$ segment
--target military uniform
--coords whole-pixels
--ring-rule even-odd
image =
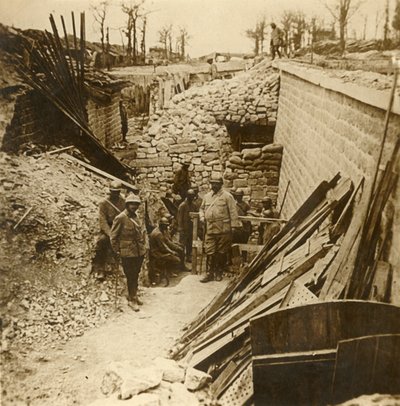
[[[156,282],[156,273],[164,273],[168,283],[168,278],[166,271],[170,270],[173,267],[179,267],[182,263],[182,259],[177,251],[174,250],[175,247],[166,234],[161,231],[159,227],[156,227],[149,236],[149,245],[150,249],[149,251],[150,271],[149,278],[151,282]],[[183,250],[181,250],[181,251],[183,255]]]
[[[241,227],[235,201],[231,194],[221,189],[216,194],[212,191],[205,195],[199,212],[200,220],[205,222],[206,231],[204,244],[205,252],[210,260],[209,276],[211,280],[215,276],[219,278],[226,263],[226,257],[231,248],[232,240],[232,229]]]
[[[104,276],[105,268],[108,255],[113,253],[112,252],[110,240],[111,227],[116,216],[124,210],[125,206],[125,200],[120,195],[117,201],[113,202],[109,199],[102,200],[99,205],[99,222],[100,234],[96,243],[95,254],[93,261],[93,268],[95,272],[99,274],[99,276]]]
[[[234,234],[233,241],[233,242],[240,243],[247,243],[251,233],[251,222],[249,221],[241,221],[242,227],[237,229]],[[248,211],[250,210],[250,207],[248,203],[244,201],[238,202],[237,200],[236,205],[239,217],[240,216],[246,216]]]
[[[190,217],[190,212],[198,212],[198,209],[194,203],[187,200],[181,203],[178,209],[177,219],[179,236],[180,241],[183,245],[185,249],[187,259],[191,260],[192,251],[193,233],[193,223]]]
[[[184,199],[186,198],[186,194],[191,185],[189,173],[187,169],[186,170],[182,168],[175,173],[173,184],[173,188],[172,189],[174,193],[178,194]]]
[[[126,209],[115,218],[111,230],[111,244],[114,251],[121,256],[123,270],[127,279],[128,291],[130,300],[134,300],[137,294],[138,283],[138,279],[146,250],[146,229],[143,220],[136,215],[132,216],[129,216],[128,211]]]

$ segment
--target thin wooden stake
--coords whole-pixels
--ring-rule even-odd
[[[33,208],[34,207],[29,207],[27,210],[18,222],[14,225],[13,230],[16,230],[18,226],[22,223],[25,218],[26,218]]]

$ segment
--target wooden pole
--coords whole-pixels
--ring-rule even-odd
[[[34,207],[29,207],[27,210],[18,222],[14,225],[13,230],[16,230],[18,226],[22,223],[25,218],[26,218],[33,208]]]

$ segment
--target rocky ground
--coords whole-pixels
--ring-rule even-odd
[[[2,153],[0,159],[0,240],[1,264],[0,306],[2,321],[2,404],[61,405],[86,404],[100,396],[99,383],[109,362],[127,360],[146,362],[157,356],[165,355],[185,323],[191,320],[214,296],[225,284],[220,283],[201,285],[196,275],[173,279],[171,288],[146,288],[146,267],[143,271],[141,295],[146,303],[137,315],[126,306],[124,277],[121,270],[108,276],[105,282],[99,284],[91,273],[91,261],[98,228],[97,219],[97,204],[107,193],[108,181],[86,170],[70,160],[67,154],[56,155],[12,156]],[[143,195],[149,201],[153,215],[161,207],[154,194],[148,192]],[[37,152],[39,148],[31,148],[29,153]]]

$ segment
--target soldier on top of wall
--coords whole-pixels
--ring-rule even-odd
[[[233,229],[241,227],[236,207],[235,201],[230,193],[223,190],[223,180],[221,175],[216,178],[210,180],[211,188],[213,190],[205,195],[199,213],[200,220],[204,225],[206,230],[205,235],[204,248],[209,261],[209,266],[206,277],[201,280],[201,282],[208,282],[214,279],[218,281],[222,279],[222,273],[227,261],[227,254],[230,252],[232,244],[232,233]]]
[[[95,255],[93,259],[92,268],[99,280],[103,280],[105,277],[107,259],[111,256],[113,256],[110,242],[111,228],[113,221],[118,214],[124,210],[125,206],[125,199],[121,196],[122,184],[117,181],[111,181],[109,189],[109,196],[101,201],[99,205],[99,225],[100,231],[98,239],[96,243],[95,251]]]
[[[181,197],[183,201],[186,197],[187,192],[191,185],[190,176],[189,172],[188,170],[191,163],[190,161],[186,159],[182,164],[181,168],[177,170],[177,171],[174,176],[173,185],[172,189],[173,193],[178,194],[181,196]]]

